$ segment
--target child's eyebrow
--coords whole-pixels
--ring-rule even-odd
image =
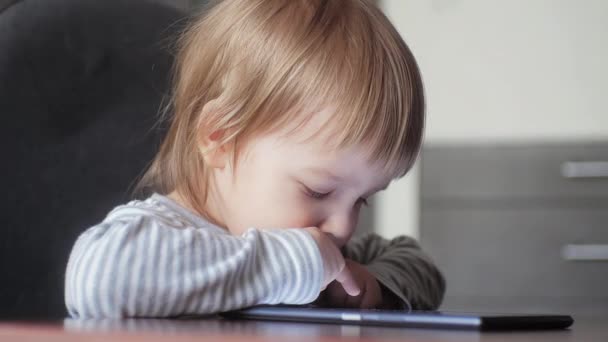
[[[303,169],[308,172],[317,174],[319,176],[329,178],[335,181],[341,181],[344,179],[343,178],[337,175],[336,175],[326,169],[311,167]]]

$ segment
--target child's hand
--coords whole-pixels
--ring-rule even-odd
[[[345,260],[337,246],[328,235],[322,232],[316,227],[303,228],[311,234],[318,246],[323,260],[324,276],[322,285],[324,289],[331,283],[336,287],[338,287],[343,291],[353,296],[357,295],[362,291],[358,284],[359,284],[354,278],[350,268],[346,267]]]
[[[383,300],[381,287],[376,279],[365,267],[358,263],[349,259],[345,259],[346,265],[345,269],[349,268],[358,286],[361,290],[360,294],[356,296],[349,296],[337,282],[332,282],[321,295],[316,303],[322,306],[349,308],[360,308],[364,309],[381,308]]]

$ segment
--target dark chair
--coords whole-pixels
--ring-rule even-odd
[[[60,318],[66,315],[63,292],[65,268],[70,250],[77,236],[86,228],[102,220],[106,213],[116,205],[130,200],[132,185],[152,158],[159,144],[164,129],[153,127],[163,100],[168,95],[172,57],[169,43],[183,25],[184,13],[159,1],[128,0],[0,0],[0,94],[2,186],[0,241],[0,319],[41,318]]]

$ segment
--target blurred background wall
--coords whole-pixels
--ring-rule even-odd
[[[374,221],[378,232],[389,237],[401,234],[416,235],[447,275],[448,289],[444,308],[534,311],[608,311],[608,234],[606,229],[608,202],[608,84],[608,2],[599,0],[575,1],[557,0],[509,1],[461,0],[380,0],[380,6],[399,30],[419,62],[427,94],[427,129],[421,160],[415,170],[374,198]],[[567,165],[584,174],[573,177],[566,172]]]
[[[380,0],[380,6],[398,29],[416,57],[422,72],[427,98],[427,110],[426,145],[475,144],[523,144],[533,142],[592,141],[608,139],[608,64],[608,2],[600,0],[574,1],[563,0],[505,1],[461,0]],[[406,233],[418,236],[419,205],[418,169],[377,197],[376,217],[379,231],[389,236]]]

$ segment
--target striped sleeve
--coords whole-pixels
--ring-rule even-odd
[[[323,267],[320,253],[313,239],[307,232],[296,229],[266,230],[250,229],[241,236],[234,236],[204,229],[188,227],[180,228],[169,227],[153,217],[142,215],[106,221],[89,229],[80,236],[74,246],[68,262],[65,279],[65,299],[69,314],[74,318],[170,317],[181,315],[197,315],[212,314],[260,304],[302,304],[312,302],[320,293],[323,274]]]
[[[383,238],[376,234],[372,233],[353,238],[342,250],[345,257],[364,265],[377,279],[384,291],[390,291],[387,298],[396,297],[403,303],[400,307],[418,310],[427,310],[436,309],[440,306],[445,290],[445,280],[441,273],[427,254],[422,251],[416,240],[406,236],[400,236],[391,240]]]

